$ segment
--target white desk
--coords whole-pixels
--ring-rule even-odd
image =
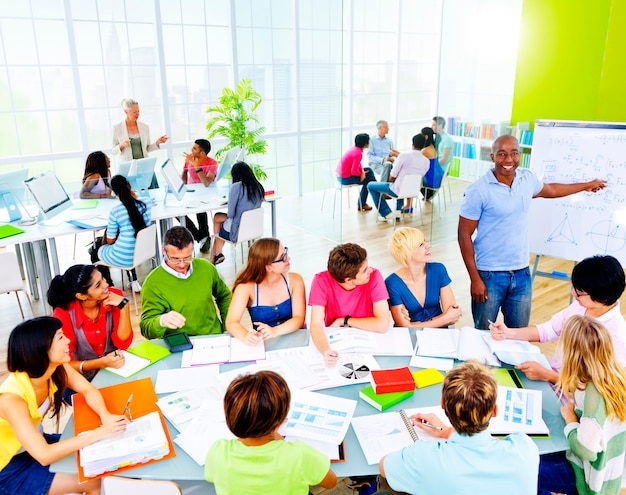
[[[538,389],[542,391],[543,418],[551,432],[551,438],[533,438],[541,454],[566,450],[568,445],[562,431],[565,425],[560,413],[560,403],[552,389],[547,383],[528,380],[523,376],[522,380],[526,388]],[[138,467],[122,474],[126,476],[150,479],[159,479],[195,481],[203,480],[203,468],[197,464],[180,448],[175,443],[176,457],[160,462]],[[349,427],[344,441],[346,462],[331,463],[331,468],[339,477],[378,474],[378,466],[367,464],[353,429]],[[441,397],[441,385],[416,390],[414,396],[391,408],[387,411],[396,411],[402,409],[438,405]],[[375,409],[358,398],[358,392],[367,384],[357,384],[318,391],[329,395],[357,400],[355,416],[370,415],[378,413]],[[267,350],[271,350],[306,345],[309,337],[309,330],[303,330],[266,342]],[[180,367],[181,355],[177,353],[171,355],[134,375],[129,380],[150,377],[155,382],[159,370]],[[375,356],[382,368],[390,368],[408,366],[409,357]],[[76,456],[72,455],[53,464],[51,468],[53,472],[76,473]],[[120,383],[123,379],[114,374],[102,371],[95,378],[93,384],[99,387]],[[63,436],[68,437],[73,435],[73,420],[69,421]],[[221,371],[232,369],[246,365],[247,363],[221,365]],[[177,435],[177,431],[168,421],[167,424],[172,438]],[[202,493],[213,493],[213,485],[204,483],[208,490]],[[412,331],[413,343],[415,337]]]

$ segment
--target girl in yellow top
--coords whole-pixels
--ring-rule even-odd
[[[79,484],[77,474],[53,474],[49,469],[50,464],[96,441],[125,431],[127,420],[124,416],[111,414],[107,409],[99,391],[69,365],[69,341],[62,332],[60,320],[52,317],[39,317],[20,323],[10,334],[8,343],[7,366],[11,373],[0,386],[0,493],[8,495],[34,495],[80,493],[91,495],[100,495],[100,479]],[[60,436],[43,433],[41,421],[50,408],[58,421],[62,400],[62,395],[66,385],[85,395],[88,404],[101,418],[102,426],[85,434],[60,441]]]

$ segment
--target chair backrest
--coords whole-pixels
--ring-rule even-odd
[[[170,481],[142,480],[126,478],[115,476],[106,476],[102,481],[103,495],[183,495],[180,487],[175,483]]]
[[[264,229],[263,222],[264,224],[264,216],[263,207],[258,207],[260,208],[245,211],[241,217],[238,234],[238,237],[235,243],[240,243],[257,239],[263,237]]]
[[[402,177],[400,183],[399,188],[396,194],[397,198],[404,198],[416,196],[419,194],[420,188],[422,184],[422,175],[412,174],[410,175],[406,175]]]
[[[19,290],[23,290],[23,283],[16,254],[15,252],[11,251],[0,253],[0,273],[2,274],[0,277],[0,293],[5,293]]]
[[[133,266],[137,266],[147,260],[155,257],[156,253],[156,246],[157,224],[152,224],[138,232],[136,239],[133,260]]]

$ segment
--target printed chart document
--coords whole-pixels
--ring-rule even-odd
[[[540,390],[524,389],[498,386],[497,408],[498,407],[497,415],[491,419],[487,430],[492,434],[503,435],[518,432],[525,433],[529,435],[548,436],[549,430],[542,417],[542,394]]]
[[[144,416],[134,419],[127,424],[126,431],[118,436],[106,438],[80,449],[80,464],[86,477],[94,477],[120,468],[129,464],[138,464],[163,457],[169,453],[169,444],[158,412],[153,412]]]
[[[157,404],[165,417],[170,421],[179,432],[183,431],[190,422],[198,416],[205,401],[213,401],[214,407],[219,408],[223,408],[223,394],[221,387],[207,386],[192,389],[167,395],[158,400]]]
[[[552,369],[546,357],[541,352],[539,347],[530,343],[531,342],[510,339],[498,340],[493,339],[490,334],[484,334],[483,337],[490,349],[501,361],[518,367],[522,363],[528,361],[537,362],[548,369]]]
[[[155,387],[156,393],[160,394],[176,392],[189,389],[195,384],[213,384],[217,382],[216,378],[219,374],[219,364],[199,367],[159,370]]]
[[[232,337],[229,335],[224,334],[215,336],[191,337],[194,348],[183,352],[181,367],[198,366],[231,362],[239,362],[260,360],[265,358],[265,346],[264,341],[260,341],[256,346],[252,346]]]
[[[413,347],[410,335],[409,329],[402,327],[391,327],[384,333],[371,332],[352,327],[348,328],[340,327],[327,327],[324,329],[332,349],[339,351],[361,354],[411,356]],[[311,338],[309,342],[309,347],[316,349],[312,339]]]
[[[417,352],[419,356],[435,357],[464,360],[474,359],[492,366],[500,366],[500,362],[492,352],[482,336],[489,332],[479,330],[469,327],[464,327],[460,329],[441,328],[439,329],[425,328],[421,331],[416,332],[417,344],[418,342]]]
[[[351,423],[366,459],[369,465],[377,464],[383,456],[408,446],[418,440],[441,440],[424,430],[413,427],[409,419],[411,415],[418,413],[435,413],[443,423],[449,426],[450,424],[440,406],[432,406],[434,407],[415,408],[392,412],[382,413],[365,416],[354,417]]]
[[[286,423],[279,430],[283,436],[309,438],[336,445],[343,441],[356,407],[357,401],[297,389],[292,391],[291,404]]]

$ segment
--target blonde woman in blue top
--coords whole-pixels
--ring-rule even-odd
[[[298,273],[290,273],[290,259],[287,248],[282,245],[278,239],[270,238],[263,238],[256,241],[250,248],[247,263],[235,280],[232,299],[226,319],[226,329],[233,337],[255,346],[259,341],[293,332],[304,327],[306,308],[306,293],[303,279]],[[246,308],[250,315],[254,331],[249,331],[240,323]]]
[[[111,187],[121,203],[110,211],[108,224],[104,240],[105,244],[97,250],[97,259],[114,266],[127,267],[132,266],[136,237],[138,232],[148,226],[150,222],[150,206],[137,198],[125,176],[117,175],[111,179]],[[131,285],[134,292],[139,292],[141,288],[134,270],[131,275],[132,279]],[[101,270],[107,267],[99,267],[110,285],[113,285],[109,274],[105,273],[109,269]]]

